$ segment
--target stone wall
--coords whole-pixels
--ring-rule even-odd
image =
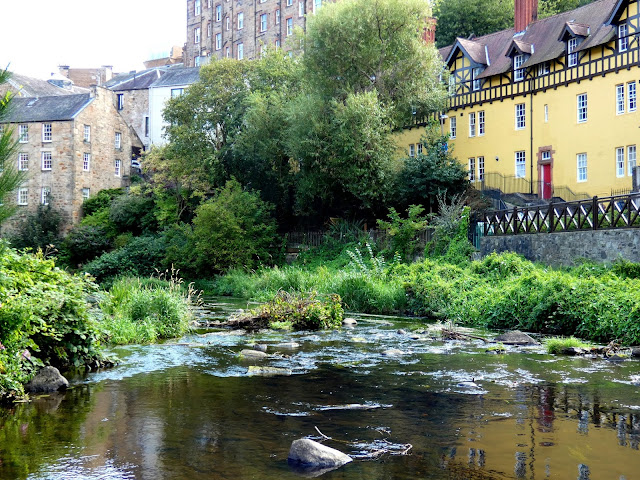
[[[570,232],[513,235],[501,236],[489,236],[481,238],[481,256],[494,252],[513,251],[532,261],[536,261],[555,266],[568,266],[573,264],[576,259],[583,258],[602,263],[609,263],[621,258],[635,262],[640,262],[640,229],[616,229],[612,230],[589,230]]]

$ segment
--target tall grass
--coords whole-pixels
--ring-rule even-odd
[[[127,277],[116,280],[100,305],[103,312],[102,329],[104,330],[107,342],[115,345],[137,343],[149,343],[162,339],[179,337],[188,330],[192,314],[191,305],[195,293],[190,286],[185,287],[174,275],[167,279],[161,278],[153,278],[143,279]]]

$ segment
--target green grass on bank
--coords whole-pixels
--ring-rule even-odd
[[[628,344],[640,344],[640,283],[637,264],[618,262],[609,267],[587,263],[571,268],[559,270],[532,263],[513,253],[491,254],[480,261],[452,264],[436,259],[427,259],[411,264],[389,264],[379,270],[369,261],[369,271],[353,264],[340,268],[321,266],[293,266],[265,269],[250,273],[235,270],[216,280],[214,293],[263,300],[271,298],[279,291],[316,291],[322,294],[337,293],[342,297],[346,309],[366,313],[403,313],[453,321],[461,325],[498,329],[518,329],[555,335],[575,335],[592,341],[605,342],[616,339]]]

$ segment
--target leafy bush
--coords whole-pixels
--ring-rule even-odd
[[[109,216],[109,220],[115,225],[119,232],[131,232],[136,235],[156,231],[156,220],[153,212],[154,202],[152,198],[139,195],[123,195],[114,199],[110,207]]]
[[[82,206],[83,214],[85,217],[93,215],[101,211],[107,210],[108,211],[114,199],[124,194],[124,189],[120,188],[115,189],[110,189],[100,190],[96,195],[92,196],[84,201]]]
[[[60,227],[62,220],[62,216],[59,211],[52,207],[52,202],[47,205],[39,205],[36,212],[28,215],[17,227],[16,234],[11,236],[11,242],[14,247],[21,249],[26,248],[30,248],[34,250],[41,249],[45,250],[50,245],[57,246],[60,242]]]
[[[401,255],[404,260],[411,260],[417,251],[417,246],[419,242],[419,234],[425,230],[427,226],[427,217],[422,215],[424,208],[420,205],[411,205],[407,210],[407,218],[402,218],[394,208],[390,208],[388,213],[389,221],[378,220],[378,227],[386,232],[389,242],[389,249],[392,253]]]
[[[99,256],[110,249],[112,245],[111,239],[108,236],[104,228],[97,226],[83,225],[79,225],[69,232],[62,244],[62,254],[67,264],[73,266],[85,263]]]
[[[63,368],[100,362],[101,356],[98,327],[90,313],[86,298],[97,289],[85,276],[71,275],[55,266],[54,261],[45,259],[42,254],[22,254],[0,243],[0,270],[2,277],[0,284],[0,396],[22,394],[22,384],[30,377],[37,367],[44,363]]]
[[[272,207],[261,200],[258,194],[243,190],[237,181],[231,180],[210,200],[202,204],[197,208],[192,230],[188,228],[183,228],[184,240],[180,241],[179,235],[174,236],[167,260],[184,271],[203,276],[208,276],[238,267],[253,268],[261,264],[273,264],[278,262],[281,255],[280,244],[277,238],[275,221],[271,215]]]
[[[106,253],[83,266],[83,270],[95,277],[98,282],[103,283],[118,276],[149,276],[165,268],[166,246],[164,237],[156,235],[149,235],[134,238],[121,249]]]
[[[159,339],[174,338],[183,335],[188,329],[192,316],[191,305],[195,292],[189,287],[183,287],[182,282],[172,275],[168,280],[144,280],[129,277],[120,279],[114,282],[107,295],[100,305],[105,315],[102,321],[102,326],[105,336],[105,340],[112,344],[150,343]]]

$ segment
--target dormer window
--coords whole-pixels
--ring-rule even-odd
[[[624,52],[628,50],[629,41],[628,40],[628,28],[627,24],[618,25],[618,52]]]
[[[514,79],[514,81],[522,81],[524,78],[524,69],[521,67],[525,60],[525,56],[522,54],[518,54],[513,57]]]
[[[473,69],[473,91],[478,91],[481,89],[482,85],[482,80],[478,78],[482,71],[482,67],[477,67]]]
[[[567,62],[569,67],[577,66],[578,62],[578,54],[574,51],[577,47],[578,43],[578,38],[570,38],[567,43]]]

